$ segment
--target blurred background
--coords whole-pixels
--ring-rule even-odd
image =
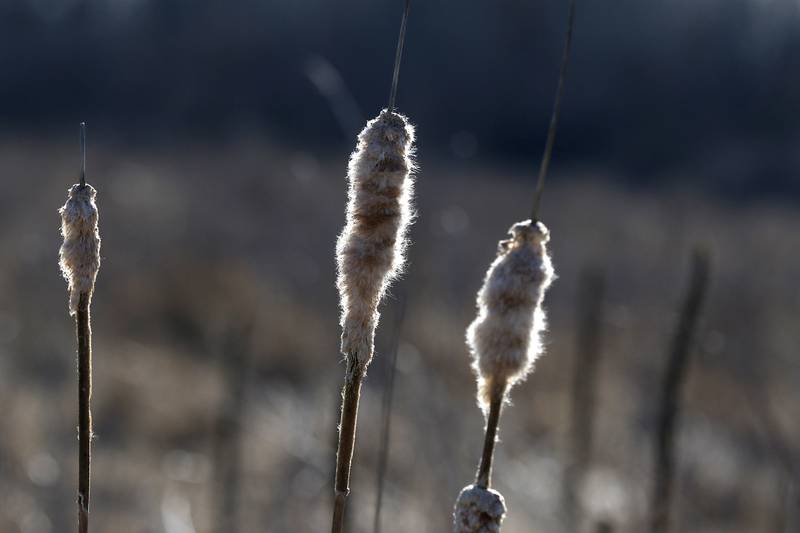
[[[99,191],[103,261],[93,305],[95,441],[92,528],[116,533],[315,532],[329,528],[339,392],[342,376],[333,249],[344,220],[346,162],[359,129],[386,104],[402,1],[0,0],[0,172],[8,187],[0,199],[0,474],[0,532],[55,533],[74,528],[77,463],[74,333],[57,264],[59,208],[79,169],[78,121],[89,123],[88,179]],[[710,282],[680,396],[672,528],[684,532],[800,532],[798,317],[800,313],[800,4],[795,0],[688,0],[579,2],[572,62],[542,219],[552,231],[552,252],[559,278],[546,296],[550,322],[546,353],[503,416],[493,482],[510,507],[503,532],[646,531],[660,393],[696,244],[711,253]],[[482,277],[509,225],[527,216],[553,98],[566,20],[565,0],[413,3],[398,95],[398,108],[416,124],[418,137],[417,223],[412,227],[407,273],[384,303],[375,359],[364,387],[349,515],[351,532],[373,532],[385,389],[396,367],[382,516],[383,532],[448,532],[453,501],[474,474],[484,434],[464,340]]]

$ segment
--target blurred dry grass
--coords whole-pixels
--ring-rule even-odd
[[[93,521],[97,531],[187,533],[212,532],[218,487],[213,464],[214,431],[226,391],[224,366],[227,336],[255,316],[243,414],[240,531],[307,532],[328,529],[338,388],[341,379],[333,253],[335,236],[343,224],[345,152],[323,158],[252,137],[224,147],[189,146],[173,151],[136,151],[99,143],[90,150],[89,181],[98,188],[104,261],[95,298],[95,447]],[[547,297],[551,326],[548,352],[527,384],[518,389],[502,423],[494,481],[509,503],[505,533],[563,531],[559,513],[563,465],[567,462],[568,396],[574,358],[577,277],[588,264],[605,269],[607,282],[604,354],[599,373],[595,461],[580,498],[588,518],[609,518],[622,531],[641,531],[650,476],[650,450],[657,389],[693,243],[706,242],[715,256],[711,293],[688,383],[680,435],[675,529],[687,532],[778,531],[791,462],[800,447],[797,346],[800,293],[796,281],[800,266],[800,211],[775,204],[730,205],[689,188],[631,191],[616,187],[608,177],[578,168],[554,176],[545,195],[543,217],[551,228],[558,279]],[[384,508],[385,531],[447,531],[453,498],[472,476],[482,434],[463,337],[482,276],[508,226],[529,211],[532,172],[487,164],[472,166],[423,159],[417,194],[419,211],[406,279],[408,310],[401,337],[389,471]],[[55,264],[59,240],[57,210],[75,173],[75,147],[35,141],[5,141],[0,146],[8,187],[0,201],[0,395],[0,532],[47,533],[72,527],[76,466],[74,357],[65,288]],[[394,305],[390,297],[378,337],[379,354],[365,385],[351,507],[354,532],[371,530],[381,396]]]

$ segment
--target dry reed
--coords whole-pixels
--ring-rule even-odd
[[[373,526],[374,533],[381,533],[381,515],[384,493],[386,473],[388,468],[392,415],[393,394],[397,368],[397,362],[399,351],[400,335],[405,318],[407,302],[405,292],[402,292],[398,297],[392,340],[389,348],[390,358],[387,368],[381,417],[381,436],[376,473],[376,499]]]
[[[686,376],[697,323],[707,291],[709,272],[709,255],[704,249],[696,249],[692,257],[690,280],[671,345],[667,367],[663,380],[659,408],[655,452],[655,472],[653,490],[651,501],[650,530],[654,533],[666,533],[669,529],[669,516],[671,507],[675,460],[674,449],[676,429],[679,421],[680,394]]]
[[[100,266],[100,238],[98,228],[98,210],[95,202],[96,190],[85,181],[85,124],[81,122],[81,167],[80,182],[69,189],[66,203],[59,211],[62,221],[61,230],[64,240],[60,250],[60,267],[69,289],[69,314],[75,317],[78,355],[78,387],[79,473],[77,502],[78,506],[78,533],[86,533],[89,527],[92,429],[91,406],[92,384],[92,336],[90,310],[96,277]]]
[[[577,329],[570,410],[570,434],[569,441],[570,449],[568,465],[565,472],[562,496],[564,522],[570,531],[575,531],[580,521],[578,493],[587,468],[591,463],[594,440],[594,423],[596,404],[597,375],[602,349],[602,331],[605,285],[602,270],[595,268],[587,268],[582,271],[579,281],[577,309],[579,317]]]
[[[526,377],[542,350],[540,336],[545,327],[545,313],[542,306],[545,292],[555,277],[546,245],[550,237],[548,229],[538,220],[544,186],[554,146],[571,49],[577,1],[570,0],[566,34],[555,99],[534,195],[531,219],[514,224],[509,231],[511,238],[500,242],[496,259],[490,266],[478,295],[478,316],[468,329],[467,338],[473,360],[473,368],[478,378],[478,401],[486,417],[484,446],[474,484],[464,488],[458,497],[453,515],[453,529],[455,533],[485,533],[499,531],[505,514],[502,496],[491,488],[492,465],[501,411],[511,387]]]
[[[349,185],[345,227],[337,243],[338,287],[340,296],[342,333],[341,352],[345,357],[346,367],[342,396],[334,487],[335,496],[332,520],[332,533],[341,533],[344,529],[345,508],[350,489],[350,478],[355,442],[358,411],[362,383],[374,353],[374,336],[379,317],[378,307],[390,283],[401,271],[407,244],[406,231],[412,219],[411,199],[413,190],[413,154],[414,130],[407,118],[395,111],[396,92],[410,3],[406,0],[396,54],[388,107],[368,123],[359,135],[357,147],[350,159],[348,170]]]

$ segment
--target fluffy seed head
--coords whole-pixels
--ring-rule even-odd
[[[342,336],[341,349],[343,354],[353,357],[362,365],[369,364],[373,351],[374,332],[379,318],[378,305],[388,285],[399,273],[403,264],[407,228],[413,217],[411,202],[414,169],[413,154],[414,130],[405,116],[383,110],[377,118],[370,120],[359,135],[357,148],[350,158],[347,178],[349,183],[346,225],[337,242],[338,287],[340,295]]]
[[[479,402],[485,411],[490,401],[489,394],[494,383],[507,383],[509,388],[525,377],[542,350],[540,335],[545,327],[545,314],[542,304],[545,292],[554,278],[553,267],[546,248],[550,231],[541,223],[528,220],[513,225],[509,231],[511,238],[499,242],[497,256],[487,272],[484,283],[477,296],[478,315],[467,330],[467,340],[473,359],[473,367],[479,380]]]
[[[492,489],[481,488],[475,485],[470,485],[462,489],[455,506],[453,528],[453,533],[500,533],[502,522],[506,513],[506,507],[502,494]]]
[[[96,190],[89,185],[74,184],[68,191],[68,198],[64,206],[58,209],[62,219],[61,232],[65,240],[60,249],[60,258],[59,263],[62,274],[67,282],[70,295],[69,306],[70,314],[76,314],[81,293],[91,298],[100,264],[100,247],[101,243],[98,227],[98,210],[95,202]]]

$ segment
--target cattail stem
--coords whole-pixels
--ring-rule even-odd
[[[579,521],[579,511],[577,503],[577,497],[581,481],[591,460],[594,437],[594,424],[596,401],[597,372],[600,360],[602,344],[602,322],[604,291],[604,278],[600,269],[588,268],[582,272],[579,282],[578,312],[579,318],[577,329],[576,356],[574,365],[570,411],[570,454],[563,487],[563,518],[570,531],[574,531]]]
[[[213,435],[213,451],[214,471],[217,478],[217,490],[214,495],[217,522],[216,531],[224,531],[228,533],[238,533],[241,529],[238,507],[241,498],[242,444],[243,431],[247,409],[247,392],[251,361],[250,342],[255,318],[250,317],[232,329],[227,336],[221,356],[221,370],[224,375],[226,390],[225,398],[220,410]]]
[[[85,122],[80,122],[80,149],[81,153],[80,172],[80,184],[83,188],[86,184],[86,126]]]
[[[342,310],[342,352],[346,357],[347,366],[342,394],[342,405],[336,463],[334,507],[332,521],[332,533],[341,533],[344,528],[344,513],[350,489],[349,485],[355,441],[358,410],[362,382],[374,352],[374,336],[379,316],[378,307],[388,285],[401,269],[406,240],[405,233],[412,216],[410,204],[412,186],[414,130],[407,119],[395,112],[395,101],[410,5],[410,0],[406,0],[399,33],[388,107],[361,132],[356,150],[351,157],[348,172],[349,186],[346,226],[337,243],[338,285]]]
[[[561,60],[558,84],[544,151],[540,166],[534,198],[531,219],[538,222],[542,194],[553,151],[564,91],[567,72],[571,50],[576,8],[576,0],[570,0],[566,37]]]
[[[97,191],[85,182],[85,123],[80,124],[81,162],[80,183],[69,188],[67,201],[59,211],[61,218],[61,231],[64,241],[59,252],[59,266],[68,286],[70,315],[75,317],[78,358],[78,413],[79,447],[78,514],[78,533],[87,533],[89,518],[91,454],[92,438],[91,402],[92,384],[92,366],[90,308],[96,278],[100,265],[100,249],[101,243],[98,227],[99,216],[95,200]]]
[[[406,0],[404,10],[402,17],[396,52],[389,102],[387,109],[390,112],[394,112],[399,75],[400,68],[404,46],[407,24],[408,17],[410,9],[410,0]]]
[[[388,467],[392,414],[392,409],[394,394],[394,387],[396,375],[400,335],[405,316],[407,302],[405,292],[402,292],[398,302],[399,305],[394,326],[394,333],[391,346],[391,354],[389,363],[382,407],[382,428],[377,471],[375,512],[373,526],[374,533],[381,533],[381,516],[386,472]]]
[[[692,272],[684,303],[673,339],[667,368],[662,387],[655,453],[656,471],[651,503],[651,533],[666,533],[669,529],[669,514],[671,505],[674,470],[674,450],[675,432],[678,420],[680,394],[686,375],[696,326],[707,290],[709,274],[709,257],[705,250],[697,249],[692,258]]]
[[[359,363],[359,359],[352,354],[347,356],[347,366],[342,394],[342,406],[339,430],[339,439],[337,451],[335,482],[334,488],[335,494],[332,528],[332,533],[341,533],[344,529],[344,518],[345,508],[350,490],[349,486],[357,425],[357,418],[362,382],[365,375],[365,367]]]
[[[81,293],[76,314],[76,329],[78,348],[79,402],[79,465],[78,504],[78,533],[88,533],[90,493],[91,450],[92,432],[91,404],[92,384],[92,358],[90,312],[90,296],[86,293]]]
[[[505,396],[506,386],[505,382],[493,383],[490,395],[489,410],[487,418],[483,451],[476,478],[476,485],[481,488],[485,489],[491,487],[491,475],[493,458],[502,406]]]

